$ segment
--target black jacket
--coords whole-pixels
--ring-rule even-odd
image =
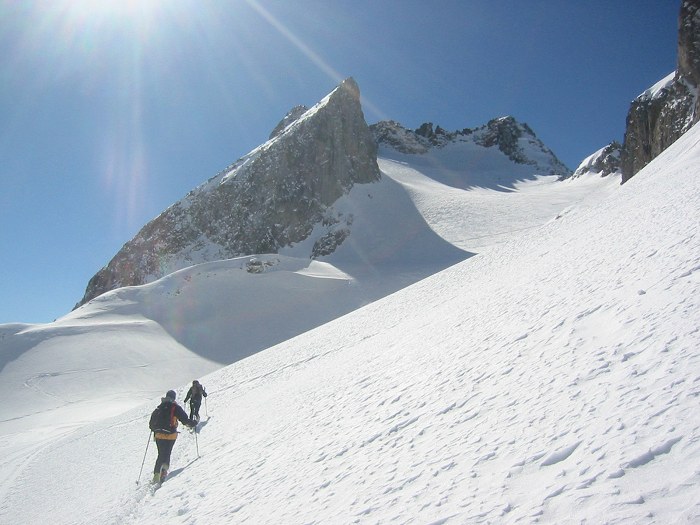
[[[190,419],[185,411],[176,403],[169,400],[163,400],[156,411],[162,407],[168,407],[172,412],[172,423],[170,432],[165,432],[165,429],[160,429],[155,431],[155,439],[163,439],[174,440],[177,436],[177,422],[178,420],[185,425],[189,427],[196,427],[197,421]]]
[[[207,397],[207,394],[203,386],[201,384],[197,386],[192,385],[188,391],[184,400],[186,403],[190,398],[193,403],[197,404],[201,404],[202,396]]]

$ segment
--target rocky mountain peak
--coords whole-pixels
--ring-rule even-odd
[[[300,118],[309,108],[303,105],[298,105],[291,109],[272,131],[268,139],[272,139],[280,134],[290,125]]]
[[[519,144],[519,140],[525,135],[533,139],[538,140],[532,130],[525,124],[519,124],[512,116],[508,116],[490,120],[483,129],[478,131],[476,142],[485,147],[491,147],[496,146],[507,156],[516,163],[527,163],[528,161],[522,148]]]
[[[365,121],[360,102],[360,90],[353,79],[347,79],[315,106],[307,110],[301,106],[294,108],[274,130],[269,140],[191,192],[142,228],[89,282],[84,296],[78,306],[107,291],[124,286],[144,284],[192,264],[253,254],[276,253],[279,249],[308,239],[317,223],[339,220],[327,213],[330,206],[356,184],[374,182],[381,178],[376,156],[377,147]],[[315,240],[309,256],[329,253],[349,235],[348,230],[338,227],[330,233],[333,239],[321,238]]]
[[[571,178],[578,178],[590,174],[594,174],[601,177],[605,177],[609,175],[615,174],[620,172],[620,167],[622,146],[619,142],[613,141],[612,143],[591,155],[583,161],[575,171]]]

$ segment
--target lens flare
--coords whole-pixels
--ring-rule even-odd
[[[140,213],[143,203],[149,165],[145,141],[147,133],[144,118],[144,71],[161,36],[159,32],[173,23],[174,10],[163,0],[59,0],[40,13],[44,22],[40,27],[56,32],[52,61],[56,76],[67,85],[74,85],[87,99],[97,104],[94,108],[96,125],[95,133],[100,137],[97,142],[102,144],[102,155],[98,157],[100,179],[105,192],[111,195],[115,206],[115,226],[132,230],[142,221]]]

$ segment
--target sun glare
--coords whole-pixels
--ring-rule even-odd
[[[84,18],[94,17],[133,18],[147,17],[153,15],[165,2],[165,0],[66,0],[64,4],[66,8],[79,15]]]
[[[169,17],[170,13],[165,12],[170,10],[166,0],[59,0],[51,5],[51,9],[47,9],[45,13],[53,13],[53,18],[62,25],[66,43],[72,40],[81,42],[88,46],[93,42],[98,42],[106,40],[108,36],[128,32],[132,37],[141,40],[146,40],[152,37],[151,33],[157,29],[163,18]]]
[[[57,0],[41,12],[46,28],[51,28],[56,36],[52,62],[57,69],[55,77],[61,77],[77,84],[89,97],[99,91],[100,131],[104,150],[101,175],[105,188],[115,199],[118,216],[116,220],[132,229],[138,219],[148,172],[147,124],[143,118],[144,96],[144,73],[160,65],[158,55],[168,31],[179,23],[178,15],[185,16],[185,8],[191,5],[186,1],[158,0]]]

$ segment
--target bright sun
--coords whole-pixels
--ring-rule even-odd
[[[168,0],[60,0],[53,5],[58,8],[58,12],[62,11],[67,20],[71,20],[79,26],[91,27],[98,26],[102,27],[117,24],[122,25],[149,26],[155,23],[168,7]]]
[[[89,46],[90,42],[104,41],[106,35],[127,31],[138,41],[147,41],[173,18],[173,11],[178,11],[180,6],[186,7],[190,0],[55,0],[51,5],[51,9],[44,12],[48,15],[51,11],[55,18],[60,21],[66,42],[80,42]]]
[[[66,7],[72,11],[81,13],[81,15],[86,17],[93,16],[134,17],[149,16],[161,6],[165,4],[165,0],[65,0]]]

